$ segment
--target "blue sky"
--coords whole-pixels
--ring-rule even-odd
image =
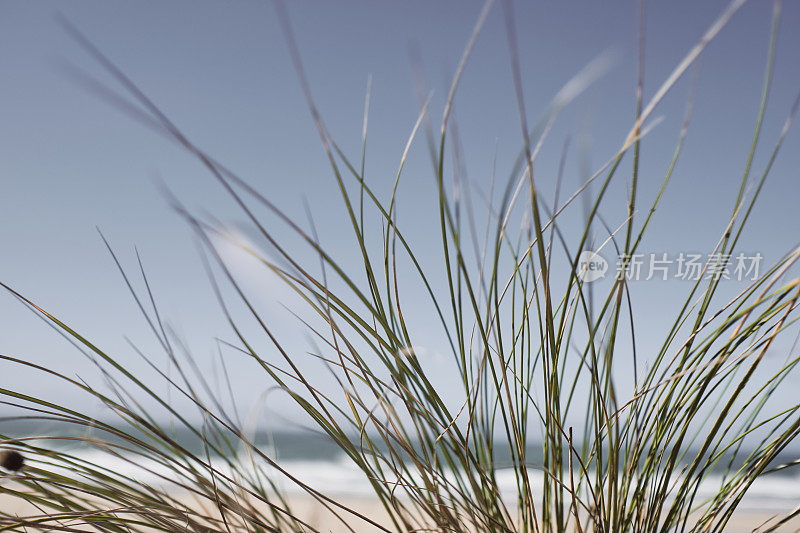
[[[88,91],[71,73],[75,67],[113,86],[113,81],[66,33],[54,16],[60,12],[91,39],[199,145],[247,179],[283,209],[304,222],[303,198],[307,199],[324,242],[335,248],[345,239],[347,230],[331,173],[298,84],[271,2],[37,2],[5,1],[0,7],[0,177],[4,189],[0,201],[1,279],[136,367],[140,364],[124,340],[125,335],[146,349],[154,346],[95,228],[100,227],[129,269],[136,267],[133,245],[139,248],[163,312],[202,360],[214,353],[213,336],[231,338],[210,290],[189,228],[168,206],[156,183],[161,179],[190,208],[235,224],[244,218],[197,161]],[[367,179],[386,192],[418,112],[409,48],[417,47],[432,96],[434,124],[439,120],[450,79],[482,5],[477,2],[303,2],[289,2],[288,9],[315,99],[331,133],[350,155],[358,155],[367,76],[373,76],[367,163]],[[738,13],[701,58],[694,115],[685,150],[644,249],[649,251],[711,250],[729,216],[755,124],[768,42],[772,2],[752,0]],[[600,53],[617,58],[610,71],[563,112],[543,152],[538,181],[549,195],[565,137],[591,137],[591,166],[598,167],[618,149],[633,120],[636,71],[636,2],[616,0],[609,2],[516,2],[515,7],[526,105],[532,122],[564,83]],[[521,144],[502,9],[495,5],[471,58],[457,96],[455,113],[469,179],[486,191],[495,142],[498,147],[498,175],[504,179]],[[800,135],[791,131],[741,246],[774,261],[795,245],[800,235],[796,192],[800,169]],[[649,98],[727,3],[685,1],[648,4],[646,32],[645,97]],[[0,351],[90,377],[92,368],[11,296],[0,296]],[[756,170],[761,171],[800,86],[800,3],[785,3],[772,88]],[[414,145],[400,192],[400,217],[432,266],[438,257],[428,209],[434,189],[424,142]],[[643,152],[642,197],[653,198],[676,141],[689,88],[688,75],[654,112],[664,119],[649,136]],[[663,325],[657,319],[675,291],[657,282],[639,289],[643,339],[657,339]],[[289,297],[271,281],[253,272],[251,283],[265,312],[300,347],[303,335],[274,303]],[[243,405],[251,405],[269,386],[234,360]],[[629,164],[605,206],[615,227],[624,211]],[[572,192],[582,180],[575,151],[567,166],[564,191]],[[54,389],[64,401],[82,402],[68,390]],[[39,391],[50,385],[35,381],[26,386]],[[240,272],[247,277],[255,267],[242,263]],[[435,332],[424,332],[435,347]]]

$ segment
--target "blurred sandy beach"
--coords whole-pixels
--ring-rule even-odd
[[[352,517],[346,524],[334,516],[318,502],[309,496],[299,495],[292,495],[286,498],[296,515],[312,527],[320,531],[332,533],[342,533],[353,531],[360,533],[379,531],[379,529],[356,517]],[[777,512],[772,510],[760,512],[749,508],[736,513],[724,531],[732,533],[746,533],[766,530],[765,523],[773,519]],[[393,529],[386,512],[376,499],[361,497],[347,496],[336,500],[344,505],[377,522],[383,524],[389,529]],[[23,515],[37,515],[41,513],[31,504],[7,495],[0,495],[0,505],[7,512]],[[790,532],[800,531],[800,516],[776,530]],[[213,514],[213,505],[206,501],[204,505],[188,497],[181,499],[190,505],[201,506]],[[65,519],[62,525],[73,527],[77,530],[93,530],[87,526],[76,525]]]

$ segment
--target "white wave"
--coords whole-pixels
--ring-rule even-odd
[[[327,495],[370,497],[373,492],[368,478],[347,459],[343,457],[335,460],[280,460],[280,467],[298,480]],[[173,465],[162,464],[152,459],[133,456],[119,456],[100,450],[79,450],[71,452],[75,458],[146,485],[165,487],[179,485],[180,480]],[[783,475],[759,478],[751,485],[739,508],[760,510],[784,510],[795,507],[800,500],[800,477]],[[511,468],[496,471],[496,477],[501,494],[511,502],[516,498],[517,482],[515,473]],[[265,476],[269,476],[279,488],[291,494],[303,493],[303,489],[275,468],[266,466],[259,466]],[[723,481],[722,476],[710,475],[701,483],[694,503],[698,504],[715,494]],[[221,459],[212,459],[211,463],[215,476],[234,476],[230,467]],[[542,489],[543,477],[541,471],[530,469],[529,474],[534,493]],[[253,467],[248,465],[248,459],[244,458],[241,463],[240,472],[253,473]],[[257,465],[264,465],[264,460],[255,459]]]

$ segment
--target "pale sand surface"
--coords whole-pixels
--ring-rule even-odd
[[[355,517],[348,521],[349,528],[323,508],[316,500],[307,496],[292,495],[287,498],[296,514],[312,526],[321,531],[333,533],[343,533],[349,531],[351,527],[356,533],[379,531],[378,529]],[[725,531],[732,533],[742,533],[756,531],[760,525],[776,515],[775,511],[760,512],[748,509],[739,511],[731,521]],[[388,529],[392,529],[391,522],[387,520],[386,512],[377,500],[361,497],[344,496],[337,500],[379,523],[385,523]],[[0,495],[0,506],[4,511],[22,515],[40,513],[33,506],[17,498],[13,498],[7,495]],[[800,517],[777,529],[782,532],[800,532]],[[27,531],[36,531],[28,527]]]

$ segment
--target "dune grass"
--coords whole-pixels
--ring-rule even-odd
[[[639,197],[639,153],[654,109],[743,3],[734,1],[647,102],[639,86],[631,129],[618,150],[571,196],[546,200],[538,191],[532,168],[561,109],[591,82],[594,64],[568,82],[532,128],[526,120],[510,5],[505,5],[522,132],[518,159],[498,201],[481,212],[451,189],[447,159],[452,146],[450,114],[460,78],[492,3],[483,9],[447,95],[440,129],[433,128],[425,101],[400,158],[393,191],[402,180],[403,165],[418,136],[427,134],[434,171],[431,193],[437,197],[441,258],[421,258],[397,221],[396,193],[383,199],[364,178],[364,152],[349,158],[330,136],[315,105],[289,25],[281,8],[289,49],[344,205],[344,216],[359,254],[358,269],[342,267],[340,251],[322,246],[312,224],[290,218],[279,206],[198,147],[106,57],[74,29],[75,39],[121,83],[124,96],[97,85],[101,94],[196,157],[239,207],[272,255],[239,243],[299,296],[318,321],[298,320],[318,344],[316,355],[292,353],[256,308],[216,247],[227,231],[215,222],[197,218],[173,198],[172,202],[203,242],[214,289],[234,337],[231,347],[249,356],[308,416],[308,423],[328,437],[367,478],[388,519],[379,521],[300,481],[260,445],[187,358],[163,321],[140,262],[146,293],[136,293],[125,269],[116,261],[147,323],[178,374],[152,364],[162,381],[193,403],[203,422],[177,409],[113,355],[12,287],[2,286],[59,331],[102,369],[106,384],[85,383],[14,355],[0,355],[6,369],[21,365],[59,379],[107,406],[116,419],[99,420],[43,397],[32,397],[3,385],[3,402],[18,409],[20,418],[60,422],[77,430],[71,437],[0,438],[26,458],[25,468],[0,480],[0,494],[23,498],[39,510],[22,517],[0,509],[1,530],[194,531],[325,531],[326,527],[302,521],[281,488],[289,482],[315,499],[346,527],[387,531],[723,531],[753,481],[781,467],[775,461],[800,432],[800,404],[775,406],[767,402],[799,362],[795,348],[776,369],[765,360],[777,337],[796,326],[800,280],[790,277],[800,251],[791,251],[729,301],[719,301],[720,277],[704,276],[687,286],[684,306],[663,318],[666,335],[656,353],[638,354],[626,277],[602,286],[584,282],[578,259],[600,234],[603,246],[629,258],[641,248],[646,230],[677,163],[689,125],[691,99],[658,195],[650,200]],[[753,166],[771,82],[780,5],[776,2],[757,122],[729,221],[713,251],[722,258],[733,253],[791,123],[793,108],[763,170]],[[451,353],[459,397],[441,396],[435,377],[415,351],[415,333],[406,319],[419,303],[402,299],[408,282],[426,294]],[[161,475],[164,484],[145,484],[53,445],[71,438]],[[627,210],[612,229],[598,215],[613,180],[630,180]],[[580,199],[589,205],[582,234],[576,241],[559,231],[558,218]],[[300,357],[322,360],[337,385],[333,394],[303,373]],[[288,232],[316,253],[318,265],[307,265],[284,240]],[[241,304],[261,331],[261,339],[252,339],[229,308]],[[712,498],[699,497],[699,487],[713,472],[721,480]],[[176,424],[203,444],[200,453],[175,439]],[[283,229],[261,223],[256,210],[266,210],[283,222]],[[499,485],[500,467],[514,473],[511,493]],[[265,339],[273,345],[278,361],[254,347]],[[633,387],[619,387],[620,375],[634,380]]]

